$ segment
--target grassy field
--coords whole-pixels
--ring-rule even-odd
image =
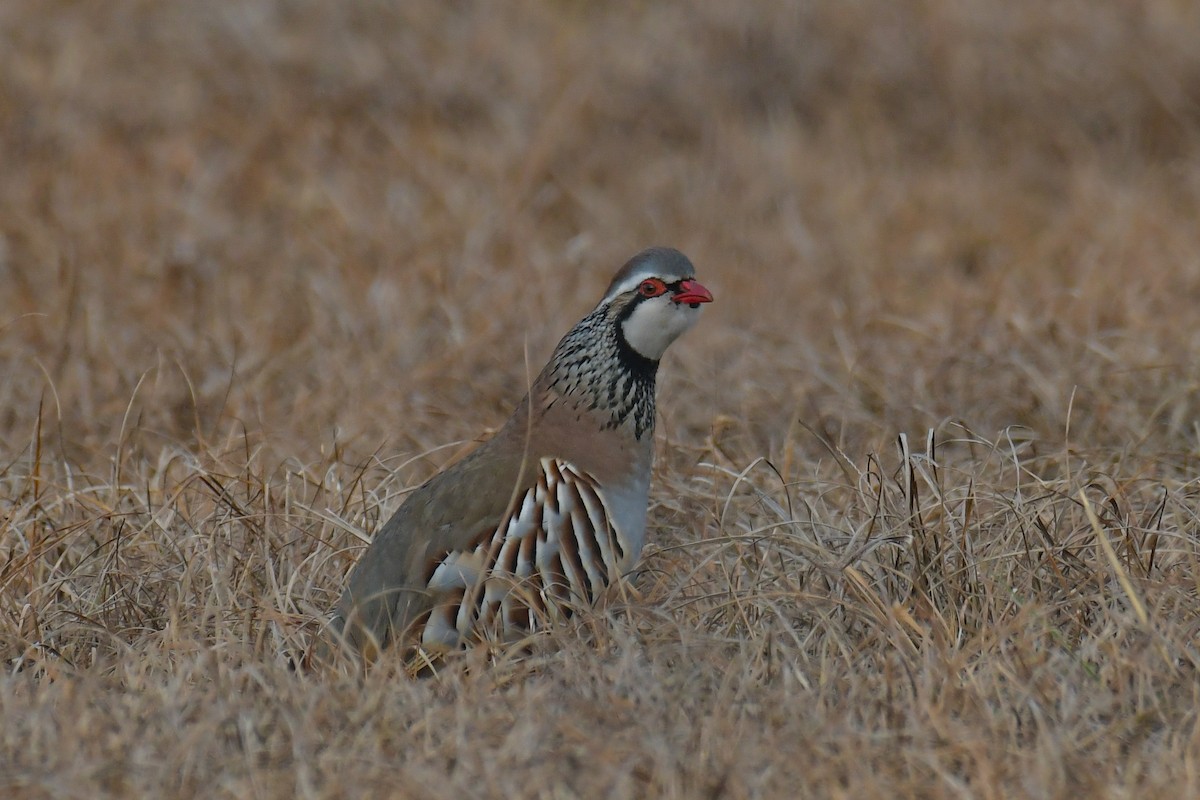
[[[1148,798],[1200,796],[1200,9],[1189,1],[873,0],[761,3],[208,2],[9,0],[0,5],[0,790],[3,798],[190,797]],[[501,424],[560,336],[593,305],[625,258],[652,243],[683,248],[718,299],[663,364],[649,546],[631,598],[545,636],[531,652],[473,653],[413,681],[394,658],[369,670],[292,671],[364,543],[414,486]]]

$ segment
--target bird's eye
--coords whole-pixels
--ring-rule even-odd
[[[642,282],[639,287],[639,293],[646,297],[654,297],[663,294],[666,289],[665,285],[662,281],[655,279],[649,279]]]

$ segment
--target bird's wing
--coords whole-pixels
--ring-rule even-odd
[[[537,459],[526,459],[522,447],[499,446],[499,436],[487,442],[462,461],[435,476],[413,492],[378,533],[353,570],[331,626],[354,649],[370,657],[393,639],[402,638],[411,626],[430,608],[433,600],[427,586],[434,570],[447,553],[466,550],[472,543],[492,533],[500,525],[513,502],[519,500],[537,479]]]

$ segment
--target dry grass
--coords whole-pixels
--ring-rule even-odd
[[[0,712],[0,795],[7,797],[1138,797],[1200,795],[1200,484],[1200,224],[1200,11],[1190,2],[872,0],[794,4],[617,4],[64,2],[14,0],[0,5]],[[632,599],[487,666],[474,655],[418,682],[388,662],[366,674],[293,674],[287,664],[330,605],[362,542],[417,483],[507,413],[560,334],[586,311],[622,259],[649,243],[673,243],[691,254],[719,300],[665,366],[650,547]]]

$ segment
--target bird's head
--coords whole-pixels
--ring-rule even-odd
[[[655,362],[659,360],[672,342],[694,325],[700,313],[701,305],[713,301],[713,294],[695,279],[695,270],[689,258],[673,248],[657,247],[642,251],[629,260],[615,276],[598,307],[611,307],[617,327],[618,336],[638,355]]]

